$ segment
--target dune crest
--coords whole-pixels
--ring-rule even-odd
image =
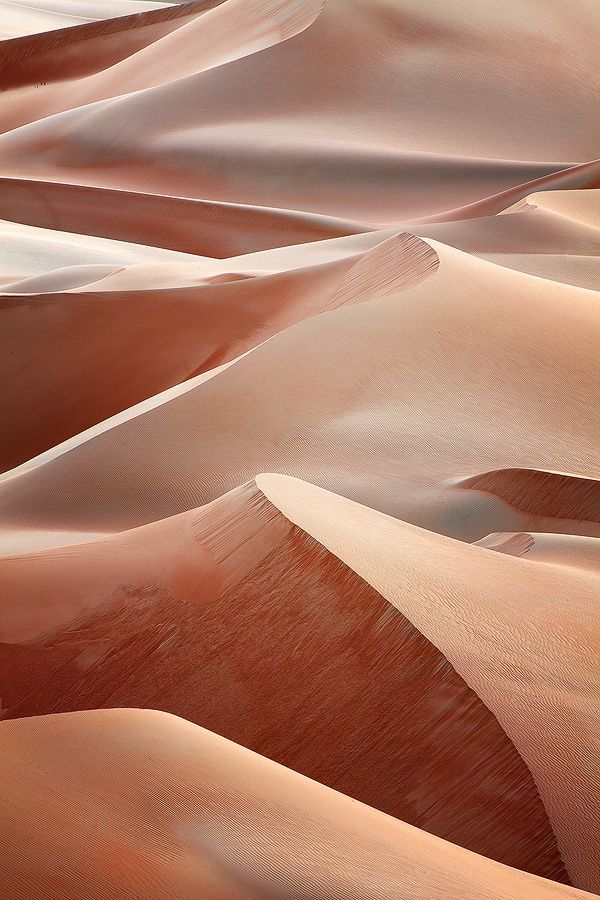
[[[568,878],[531,775],[493,716],[435,648],[367,583],[281,514],[254,481],[199,510],[98,541],[6,559],[0,598],[0,677],[10,688],[4,696],[5,718],[107,705],[156,705],[204,725],[317,780],[442,837],[513,866],[564,882]],[[87,598],[88,607],[66,609],[64,597]],[[23,673],[28,672],[28,690],[21,689]],[[324,741],[329,748],[325,759],[318,752]]]
[[[600,609],[600,356],[600,170],[597,113],[600,18],[597,0],[500,3],[379,0],[0,0],[0,754],[0,894],[11,900],[198,900],[600,900]]]
[[[597,653],[598,583],[592,572],[548,566],[458,542],[420,530],[299,481],[275,475],[260,475],[257,482],[268,498],[294,522],[304,528],[383,594],[443,653],[497,717],[530,768],[553,825],[565,863],[575,882],[598,889],[596,836],[599,832],[600,808],[596,801],[598,780],[595,763],[600,745],[600,731],[594,721],[585,719],[586,704],[594,702],[595,686],[588,681]],[[520,592],[522,566],[530,566],[528,579],[529,605],[524,608]],[[471,643],[485,647],[485,653],[472,654]],[[551,746],[539,739],[541,734],[552,736]],[[562,748],[560,762],[554,755],[555,746]],[[552,609],[552,622],[545,615],[548,608]],[[581,705],[572,703],[576,695]]]

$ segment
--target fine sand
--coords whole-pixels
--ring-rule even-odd
[[[8,900],[321,900],[572,900],[600,897],[600,311],[599,10],[596,0],[569,3],[389,0],[0,0],[0,894]]]
[[[376,811],[199,727],[159,711],[117,709],[56,715],[4,723],[0,732],[3,761],[3,889],[8,900],[36,897],[67,898],[193,898],[200,896],[218,900],[253,900],[358,897],[368,900],[588,900],[594,895],[501,866]],[[35,805],[25,798],[35,784]]]

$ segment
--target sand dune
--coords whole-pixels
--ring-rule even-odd
[[[591,190],[583,193],[579,191],[545,192],[538,193],[527,199],[528,205],[532,205],[562,216],[570,220],[600,229],[600,190]]]
[[[549,517],[562,517],[582,521],[596,522],[600,520],[600,481],[594,479],[578,478],[561,473],[511,469],[485,473],[463,480],[459,486],[463,489],[471,489],[492,494],[522,512]]]
[[[547,561],[551,563],[574,566],[596,572],[600,571],[600,544],[597,538],[566,534],[562,535],[542,534],[533,535],[534,542],[529,555],[529,559]]]
[[[205,0],[157,11],[146,17],[153,38],[139,48],[129,46],[127,55],[121,60],[108,59],[100,47],[114,44],[113,34],[104,27],[83,29],[78,41],[87,49],[91,39],[98,55],[97,66],[92,71],[89,61],[84,77],[68,78],[69,69],[66,65],[61,80],[48,82],[43,80],[26,86],[19,84],[15,90],[4,93],[0,110],[0,129],[6,131],[55,113],[178,80],[259,50],[290,37],[307,26],[320,10],[323,0],[303,0],[293,5],[285,0],[274,0],[267,4],[254,0]]]
[[[480,546],[521,557],[527,555],[528,560],[540,560],[552,563],[597,571],[600,569],[600,545],[597,538],[568,534],[547,534],[506,533],[489,535],[476,543]]]
[[[31,278],[48,275],[58,270],[75,267],[96,266],[111,270],[148,261],[199,261],[198,257],[133,243],[95,237],[89,235],[24,225],[3,220],[0,224],[1,243],[0,248],[0,263],[3,282],[1,290],[11,292],[13,288],[22,291],[19,283]]]
[[[109,705],[160,706],[212,728],[306,774],[432,832],[506,862],[556,877],[558,872],[537,814],[518,759],[487,711],[491,709],[527,762],[542,796],[567,867],[577,883],[595,887],[595,763],[600,733],[580,717],[595,693],[588,681],[595,656],[598,581],[591,566],[566,567],[497,552],[433,535],[294,479],[262,475],[252,484],[199,511],[98,542],[6,560],[4,565],[3,644],[4,681],[16,687],[2,701],[9,716]],[[496,783],[503,805],[480,799],[482,812],[472,820],[473,798],[464,780],[488,793]],[[451,729],[475,729],[466,757],[449,738]],[[66,608],[65,597],[87,598],[94,608]],[[456,773],[443,782],[423,773],[433,770]],[[438,797],[436,804],[415,792],[417,784]],[[526,807],[507,816],[507,797]],[[484,826],[483,809],[501,816]],[[326,759],[314,751],[324,740],[329,749]],[[464,826],[457,807],[451,814],[452,803],[465,806]],[[403,615],[396,617],[383,602],[383,596]],[[439,648],[467,684],[437,654]],[[376,671],[377,692],[367,689]],[[507,823],[520,834],[501,833]],[[24,671],[29,672],[28,689],[22,689]],[[310,702],[318,716],[302,712]],[[417,750],[419,733],[428,750]],[[578,717],[578,729],[564,731]],[[570,698],[581,697],[579,712]],[[560,765],[552,754],[561,746]],[[527,605],[520,592],[527,582]],[[408,705],[399,712],[398,696]],[[265,634],[272,652],[265,654]]]
[[[284,247],[309,241],[322,241],[342,235],[360,233],[371,230],[365,226],[339,219],[295,211],[176,197],[166,197],[155,194],[93,188],[77,185],[0,177],[0,214],[13,221],[29,223],[44,228],[54,228],[152,245],[179,251],[222,258],[278,247]]]
[[[597,654],[598,581],[593,572],[548,566],[456,542],[404,524],[309,485],[276,476],[261,476],[257,482],[267,497],[296,524],[305,529],[382,593],[443,653],[497,717],[530,768],[553,825],[565,863],[575,882],[597,890],[600,886],[596,840],[600,812],[597,808],[599,732],[595,719],[586,715],[596,696],[595,677]],[[526,598],[522,594],[521,566],[529,565]]]
[[[523,201],[503,210],[505,214],[484,215],[430,224],[411,223],[410,230],[426,239],[432,238],[503,266],[537,276],[593,290],[599,290],[600,206],[595,189],[583,191],[549,191],[524,195]],[[569,198],[572,194],[584,198],[589,195],[591,202],[581,201],[583,208],[580,216],[565,216],[560,207],[560,199],[552,209],[553,201],[545,202],[543,198],[563,197]]]
[[[259,29],[246,48],[245,13],[229,0],[202,12],[195,3],[195,17],[142,51],[139,67],[133,57],[102,71],[100,99],[77,81],[70,89],[60,84],[42,85],[33,98],[5,96],[4,103],[26,119],[6,122],[16,130],[0,138],[0,157],[4,174],[112,188],[124,188],[247,204],[296,209],[383,224],[455,210],[541,178],[562,179],[561,171],[595,158],[593,108],[584,66],[594,71],[595,31],[585,27],[587,3],[580,1],[581,17],[572,12],[536,18],[537,61],[546,81],[533,92],[528,63],[519,62],[519,48],[529,62],[533,36],[522,30],[520,17],[504,17],[502,29],[482,29],[479,17],[463,9],[458,22],[451,6],[425,12],[408,0],[393,8],[384,0],[352,0],[350,6],[331,0],[311,27],[307,27],[319,12],[320,0],[306,0],[301,4],[272,3],[247,6],[249,27]],[[170,46],[196,33],[211,35],[213,27],[225,42],[221,64],[202,70],[202,56],[192,53],[192,75],[183,55],[180,68],[159,75]],[[575,66],[556,69],[555,42],[565,42],[565,29],[579,50]],[[568,177],[565,186],[597,186],[598,166],[590,166]],[[52,105],[64,94],[81,105],[59,113]],[[499,67],[495,80],[489,79],[485,58],[492,53]],[[415,81],[414,66],[430,65],[430,78]],[[273,17],[276,26],[270,39],[260,12]],[[405,115],[411,118],[412,128],[398,130]],[[247,50],[266,45],[274,46],[249,56]],[[147,77],[163,79],[153,87],[143,80]],[[527,128],[513,126],[515,121],[527,120]],[[333,53],[338,66],[327,65]],[[310,128],[311,141],[301,140]],[[154,140],[144,139],[151,127]],[[450,51],[454,65],[445,65]]]
[[[0,628],[5,717],[111,705],[157,706],[203,724],[317,780],[431,832],[506,863],[560,880],[567,877],[531,776],[493,717],[433,646],[367,584],[287,520],[253,482],[200,510],[93,543],[17,557],[4,563]],[[324,743],[329,747],[325,758],[319,751]],[[29,672],[25,692],[21,674]]]
[[[156,9],[156,4],[142,0],[85,0],[78,0],[74,4],[64,0],[1,0],[0,9],[2,14],[0,36],[4,40],[8,38],[23,37],[39,33],[47,33],[53,30],[77,27],[93,21],[121,17]],[[19,58],[16,52],[11,61]],[[160,8],[168,4],[158,4]]]
[[[0,734],[6,766],[0,798],[10,818],[2,836],[6,896],[12,900],[41,895],[48,897],[123,897],[189,898],[201,895],[219,900],[351,896],[374,900],[385,898],[472,898],[476,900],[584,900],[592,895],[498,865],[368,808],[209,732],[164,713],[114,709],[2,723]],[[22,800],[32,779],[39,783],[35,811]],[[31,839],[34,814],[46,822],[41,845]],[[81,800],[71,802],[75,786]]]
[[[189,263],[159,261],[128,266],[80,265],[57,269],[1,286],[0,311],[4,318],[2,377],[10,387],[3,394],[0,409],[8,431],[0,453],[0,468],[7,470],[149,396],[231,360],[294,323],[325,311],[386,293],[405,290],[429,276],[437,264],[437,255],[428,245],[411,235],[398,235],[366,254],[356,254],[329,262],[278,272],[255,268],[250,257],[233,264],[229,272],[201,260]],[[33,374],[29,357],[10,356],[8,348],[24,344],[41,361]],[[164,343],[164,329],[169,328],[171,339],[167,347]],[[110,367],[102,365],[107,356],[113,361]],[[93,343],[84,339],[93,332]],[[136,342],[137,352],[129,349]]]
[[[180,26],[182,18],[187,19],[210,7],[212,0],[204,0],[176,5],[134,0],[113,0],[98,2],[73,3],[69,0],[53,0],[49,3],[35,2],[36,13],[45,13],[45,21],[40,34],[27,26],[31,21],[31,4],[13,0],[3,0],[12,6],[11,31],[17,30],[16,40],[7,40],[4,44],[0,72],[2,87],[9,88],[60,80],[65,75],[77,77],[112,65]],[[82,12],[79,17],[81,24],[71,23],[72,27],[65,28],[67,16]],[[60,30],[48,30],[47,22],[51,17]]]
[[[505,900],[600,898],[599,545],[600,171],[597,112],[599,20],[596,0],[573,0],[568,7],[528,0],[505,4],[404,0],[0,0],[0,744],[4,766],[0,792],[2,896],[15,900],[106,898]]]
[[[442,480],[506,467],[558,469],[584,478],[598,471],[596,399],[598,387],[597,352],[600,309],[592,292],[511,271],[432,241],[427,242],[439,258],[439,267],[419,283],[400,292],[338,308],[289,327],[221,371],[157,398],[147,409],[144,404],[58,448],[0,481],[0,502],[6,527],[52,529],[75,526],[96,531],[119,530],[168,516],[206,502],[264,469],[299,476],[410,521],[417,506],[417,523],[435,528],[435,512],[422,514],[431,489]],[[400,271],[405,250],[401,242],[386,243],[390,274],[396,254]],[[485,528],[469,540],[508,527],[487,520]]]

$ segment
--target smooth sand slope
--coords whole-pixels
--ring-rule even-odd
[[[164,251],[157,261],[120,266],[82,264],[59,268],[2,286],[0,305],[4,321],[2,378],[7,385],[0,408],[8,429],[0,457],[0,468],[7,470],[145,398],[231,360],[299,320],[382,293],[406,289],[434,272],[438,262],[435,252],[411,233],[390,238],[397,265],[385,269],[390,249],[386,242],[362,263],[366,251],[279,271],[276,257],[270,271],[260,259],[248,256],[226,265],[213,260],[180,262],[184,254],[172,254],[174,262],[161,262],[170,255]],[[11,348],[26,345],[39,362],[33,371],[30,358],[9,353]],[[377,279],[371,278],[380,257],[384,266]],[[29,246],[25,236],[25,251],[29,259],[37,245]],[[163,339],[167,328],[171,336],[168,343]],[[8,233],[18,231],[21,226],[12,225]],[[81,247],[82,260],[89,251]]]
[[[439,500],[441,481],[514,467],[556,470],[589,478],[598,474],[597,347],[600,342],[600,310],[595,293],[512,271],[429,240],[439,262],[436,269],[416,285],[397,292],[394,287],[395,270],[402,271],[406,248],[399,238],[371,251],[376,299],[348,303],[288,328],[222,370],[215,370],[97,427],[0,480],[0,505],[5,525],[14,529],[115,531],[162,518],[206,502],[263,470],[296,475],[421,525],[473,540],[493,531],[520,530],[525,526],[480,519],[479,507],[464,506],[454,523]],[[368,256],[361,261],[363,283],[369,284]],[[351,301],[356,288],[353,282],[346,284]]]
[[[504,552],[508,552],[514,555],[527,556],[529,560],[541,560],[557,564],[579,568],[588,569],[594,572],[600,571],[600,544],[597,538],[586,537],[578,535],[534,534],[508,534],[491,535],[476,543]]]
[[[3,94],[6,134],[0,138],[0,158],[5,175],[301,210],[382,224],[451,211],[597,157],[597,123],[595,114],[597,18],[588,0],[578,0],[574,9],[544,11],[527,2],[527,13],[483,11],[474,3],[454,7],[437,3],[428,10],[410,0],[392,4],[383,0],[330,0],[320,14],[321,1],[192,3],[178,7],[178,27],[124,60],[110,64],[100,55],[97,72],[54,83],[42,77],[25,92]],[[595,170],[573,187],[593,186]]]
[[[189,898],[201,896],[215,900],[360,897],[366,900],[552,900],[583,900],[593,895],[508,868],[461,849],[364,806],[203,729],[162,712],[116,709],[27,719],[0,724],[0,737],[5,767],[0,797],[5,825],[0,842],[7,899],[20,900],[34,896],[78,898]],[[27,799],[32,783],[36,785],[35,806]],[[46,823],[42,834],[36,832],[40,817]]]
[[[595,0],[569,3],[385,0],[199,0],[171,4],[119,0],[0,0],[0,755],[0,893],[11,900],[153,898],[224,900],[564,900],[600,896],[600,582],[600,310],[599,11]]]
[[[287,519],[268,500],[254,481],[199,510],[89,544],[40,552],[4,561],[0,593],[0,673],[7,689],[2,702],[8,717],[104,706],[156,706],[195,721],[341,791],[447,839],[517,867],[564,881],[566,874],[531,775],[490,712],[451,667],[441,653],[367,583]]]
[[[600,819],[598,803],[600,730],[594,713],[598,702],[598,578],[594,572],[539,563],[455,542],[405,524],[301,482],[274,476],[260,476],[258,483],[270,500],[388,598],[448,659],[494,713],[530,767],[558,839],[565,863],[576,883],[600,888],[599,851],[596,845]]]

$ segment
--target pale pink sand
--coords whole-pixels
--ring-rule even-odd
[[[600,892],[599,667],[600,397],[600,173],[597,106],[600,21],[596,0],[569,3],[388,0],[199,0],[174,5],[124,0],[0,0],[0,719],[2,758],[0,864],[7,898],[105,898],[511,900],[590,897],[567,885]]]

